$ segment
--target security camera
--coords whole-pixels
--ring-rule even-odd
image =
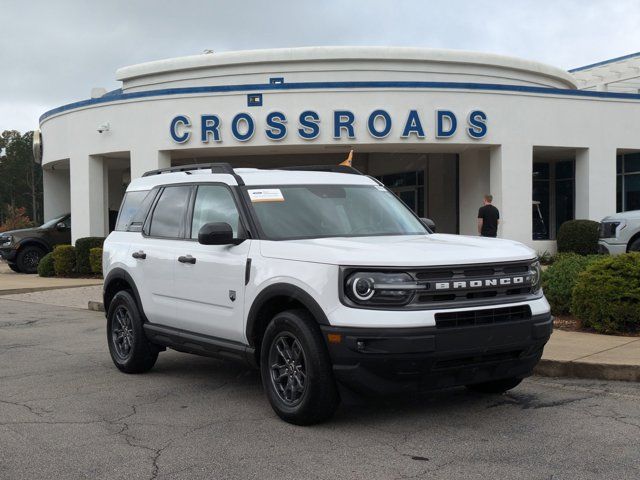
[[[102,133],[110,130],[110,126],[109,123],[107,123],[100,125],[97,129],[98,133]]]

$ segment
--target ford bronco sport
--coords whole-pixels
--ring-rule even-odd
[[[436,234],[381,183],[349,167],[303,167],[277,170],[233,169],[228,163],[175,167],[150,172],[129,184],[115,228],[104,243],[104,305],[106,310],[108,347],[115,366],[127,374],[149,371],[165,347],[188,353],[241,360],[259,368],[266,394],[275,412],[284,420],[296,424],[311,424],[331,418],[343,394],[390,394],[463,385],[480,392],[503,392],[516,386],[535,366],[552,331],[550,308],[540,288],[540,268],[534,250],[510,240]]]

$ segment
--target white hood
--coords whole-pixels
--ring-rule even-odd
[[[279,241],[261,241],[261,253],[265,257],[339,265],[378,266],[433,266],[475,264],[528,260],[536,257],[536,252],[528,247],[518,242],[500,239],[442,234],[427,235],[355,237],[344,237]]]

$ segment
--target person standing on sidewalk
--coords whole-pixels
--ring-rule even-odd
[[[496,238],[497,232],[500,217],[498,209],[492,205],[492,195],[488,194],[484,196],[483,206],[479,209],[477,223],[479,236]]]

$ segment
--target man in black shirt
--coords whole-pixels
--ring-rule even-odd
[[[489,194],[484,196],[484,205],[478,210],[478,233],[482,236],[495,238],[497,235],[497,231],[500,217],[498,209],[492,205],[493,196]]]

